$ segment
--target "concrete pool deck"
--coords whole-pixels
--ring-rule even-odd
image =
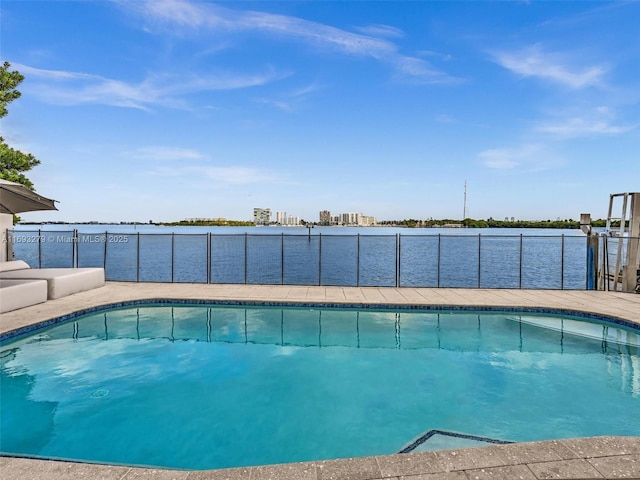
[[[523,479],[640,478],[640,436],[634,437],[600,437],[481,447],[467,449],[369,457],[208,471],[182,471],[4,457],[0,457],[0,479],[85,479],[126,480],[135,479],[218,480],[222,479],[241,480],[365,480],[392,479],[412,480]],[[39,322],[93,307],[136,300],[161,298],[306,303],[329,303],[501,307],[533,307],[591,313],[614,317],[640,325],[640,295],[625,293],[590,291],[454,289],[363,287],[274,286],[268,285],[217,285],[108,282],[106,286],[3,314],[0,318],[0,334]]]

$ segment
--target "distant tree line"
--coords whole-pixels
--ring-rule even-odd
[[[572,219],[540,220],[517,220],[511,221],[490,219],[474,219],[468,218],[462,221],[454,219],[436,219],[420,220],[412,219],[379,221],[378,224],[384,226],[394,226],[410,228],[432,228],[448,226],[456,226],[462,228],[536,228],[561,229],[580,229],[580,222]],[[230,220],[222,219],[184,220],[176,222],[162,222],[157,225],[170,226],[255,226],[252,221]],[[591,225],[595,227],[606,227],[606,219],[596,219],[591,221]],[[316,225],[309,222],[301,221],[302,226]],[[611,227],[617,227],[620,223],[612,222]]]
[[[556,220],[516,220],[512,221],[498,220],[491,218],[485,220],[467,218],[463,220],[447,219],[432,219],[424,220],[408,219],[402,220],[380,221],[379,225],[392,225],[410,228],[430,228],[448,226],[457,226],[467,228],[539,228],[562,229],[576,229],[580,228],[580,222],[572,219]],[[606,227],[606,219],[591,220],[591,225],[595,227]],[[614,221],[611,226],[617,226]]]
[[[249,221],[230,220],[224,219],[214,219],[210,220],[184,220],[176,222],[168,222],[158,223],[158,225],[167,226],[254,226],[253,222]]]

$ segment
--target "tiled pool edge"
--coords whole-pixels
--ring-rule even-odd
[[[597,437],[555,440],[439,451],[365,457],[212,470],[173,470],[115,465],[54,461],[0,456],[0,469],[4,480],[43,478],[54,480],[73,480],[91,478],[106,480],[132,480],[136,479],[171,480],[386,480],[461,480],[483,478],[540,480],[552,478],[640,478],[640,437]]]
[[[272,307],[285,308],[348,309],[393,311],[398,310],[437,312],[503,312],[516,314],[527,313],[558,315],[565,315],[578,318],[602,322],[640,331],[640,324],[616,316],[566,308],[526,306],[449,305],[397,304],[393,303],[379,304],[344,302],[265,301],[249,300],[161,298],[147,298],[108,303],[82,309],[66,314],[0,333],[0,344],[12,339],[88,314],[121,308],[147,306],[175,305]]]

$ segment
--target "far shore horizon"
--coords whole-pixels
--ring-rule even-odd
[[[339,228],[348,227],[371,228],[380,227],[415,228],[528,228],[569,229],[580,229],[580,221],[571,219],[541,220],[520,220],[512,219],[498,220],[491,218],[486,220],[468,218],[463,220],[455,219],[434,219],[420,220],[414,219],[392,220],[384,220],[368,225],[344,224],[322,224],[318,222],[306,222],[302,220],[298,225],[289,225],[272,222],[268,224],[257,224],[251,221],[223,219],[215,220],[163,222],[117,221],[46,221],[42,222],[30,221],[21,221],[15,224],[14,228],[18,226],[72,225],[118,225],[180,227],[191,227],[195,226],[210,227],[268,227],[297,228],[334,227]],[[595,227],[605,227],[607,219],[591,219],[591,225]],[[616,226],[613,221],[611,226]]]

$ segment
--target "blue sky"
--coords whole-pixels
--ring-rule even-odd
[[[1,133],[11,146],[33,153],[43,163],[29,174],[39,192],[59,201],[59,212],[33,212],[22,216],[30,221],[171,221],[191,217],[252,218],[253,207],[264,207],[317,222],[319,210],[361,213],[383,219],[462,218],[464,185],[467,181],[467,216],[474,218],[577,219],[582,211],[606,218],[609,194],[640,189],[640,2],[290,1],[203,2],[182,0],[118,1],[1,1],[1,57],[25,75],[21,98],[10,105]]]

